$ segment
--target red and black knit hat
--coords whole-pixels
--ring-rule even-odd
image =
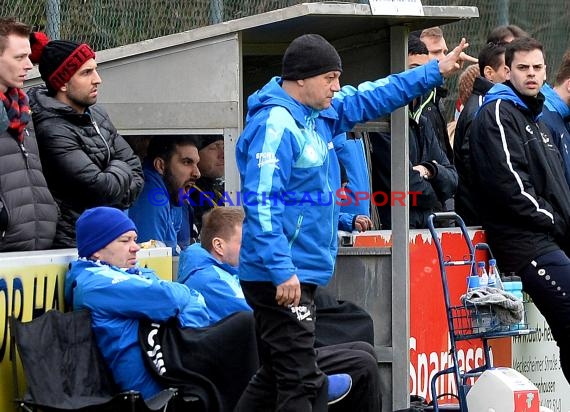
[[[30,58],[33,63],[39,63],[39,71],[48,89],[55,92],[71,79],[71,78],[84,63],[90,59],[95,59],[95,52],[85,43],[80,44],[72,41],[58,40],[48,41],[47,37],[44,33],[35,32],[30,36],[30,40],[32,51]]]

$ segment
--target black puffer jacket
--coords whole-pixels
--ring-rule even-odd
[[[49,249],[52,245],[55,234],[58,216],[57,207],[46,183],[42,170],[36,140],[32,129],[28,128],[25,132],[24,142],[21,147],[13,135],[7,131],[0,131],[0,252],[38,250]]]
[[[54,247],[75,247],[75,223],[80,214],[87,208],[103,205],[126,209],[135,201],[144,184],[143,174],[140,161],[126,141],[118,133],[104,109],[97,105],[92,106],[83,114],[79,114],[69,106],[48,95],[45,87],[36,87],[29,90],[30,104],[45,176],[50,189],[61,210]]]
[[[416,195],[409,195],[409,222],[410,228],[426,228],[428,217],[431,213],[444,210],[444,203],[453,196],[457,188],[458,177],[454,166],[450,164],[436,137],[433,129],[428,121],[424,116],[419,116],[419,124],[411,118],[409,121],[409,192]],[[400,204],[391,197],[400,194],[391,191],[391,135],[387,133],[370,133],[373,150],[372,155],[372,179],[373,193],[382,192],[387,194],[387,198],[375,195],[373,201],[378,208],[382,229],[391,229],[391,203]],[[431,171],[432,178],[428,179],[421,177],[419,172],[412,168],[416,165],[422,165]]]
[[[450,142],[447,127],[447,122],[444,116],[444,100],[448,93],[448,90],[442,87],[438,87],[430,92],[430,93],[419,98],[411,108],[412,116],[415,121],[419,123],[419,115],[424,116],[433,129],[438,142],[446,155],[450,164],[453,164],[453,149]]]
[[[483,102],[483,98],[494,84],[490,81],[480,76],[475,78],[471,96],[467,100],[457,122],[454,141],[454,151],[455,165],[459,178],[458,188],[455,197],[455,210],[463,219],[466,225],[471,226],[477,226],[481,225],[478,211],[476,206],[472,197],[474,192],[472,173],[470,162],[470,152],[469,141],[471,133],[471,125],[474,117],[477,111]]]

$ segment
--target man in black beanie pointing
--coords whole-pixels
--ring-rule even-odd
[[[238,274],[247,303],[253,308],[262,366],[250,382],[237,407],[238,411],[267,410],[299,412],[327,410],[327,403],[335,402],[350,391],[350,378],[341,373],[327,377],[316,365],[314,345],[315,335],[314,295],[317,286],[327,284],[332,276],[337,250],[337,229],[339,206],[334,196],[340,187],[339,163],[335,153],[333,137],[348,131],[356,124],[377,118],[407,104],[414,98],[443,83],[443,78],[459,70],[459,55],[467,46],[465,40],[444,58],[409,71],[355,87],[340,87],[339,78],[342,72],[341,58],[333,46],[319,34],[307,34],[294,39],[285,52],[281,77],[274,77],[262,88],[249,96],[246,126],[236,145],[236,159],[241,181],[241,191],[248,194],[248,201],[244,203],[245,216]]]

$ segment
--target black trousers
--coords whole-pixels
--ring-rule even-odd
[[[329,407],[329,411],[342,412],[381,412],[381,396],[379,384],[379,370],[374,348],[368,343],[359,341],[321,347],[317,349],[317,363],[320,369],[328,375],[340,373],[347,373],[351,376],[353,383],[352,389],[348,396],[341,401]]]
[[[198,328],[181,328],[177,318],[172,318],[160,325],[149,320],[139,321],[139,341],[147,364],[157,380],[164,387],[173,387],[178,389],[180,394],[197,396],[201,401],[192,404],[191,411],[228,412],[233,410],[259,365],[254,328],[254,320],[251,312],[237,312],[208,327]]]
[[[267,410],[283,412],[318,412],[327,410],[327,378],[316,365],[316,353],[314,348],[315,334],[315,312],[314,301],[315,285],[301,284],[301,300],[296,308],[279,306],[275,300],[276,288],[271,282],[252,282],[240,281],[247,302],[253,310],[258,348],[261,366],[249,383],[235,410],[246,412]],[[267,399],[275,399],[276,392],[276,400],[270,409],[266,409]]]
[[[567,381],[570,382],[570,259],[562,250],[556,250],[536,258],[524,269],[520,273],[524,291],[529,294],[537,308],[545,318],[549,325],[553,336],[560,350],[560,360],[561,368]]]
[[[378,365],[374,349],[368,342],[348,342],[339,344],[320,347],[316,351],[316,361],[318,368],[324,373],[328,375],[339,373],[348,373],[352,379],[352,389],[346,398],[330,407],[329,411],[342,412],[379,412],[381,408],[381,398]],[[253,411],[270,412],[282,407],[292,408],[286,410],[298,410],[293,406],[289,405],[283,406],[279,405],[277,399],[277,385],[274,374],[266,368],[262,367],[250,382],[239,402],[236,411],[245,412]],[[312,405],[313,410],[328,410],[321,402],[326,402],[326,391],[322,390],[317,394],[322,398]],[[272,284],[274,292],[270,295],[273,302],[275,302],[275,288]],[[288,351],[287,347],[283,345],[283,350]]]
[[[339,373],[349,373],[353,381],[352,389],[348,396],[339,402],[330,406],[328,410],[332,412],[381,412],[381,395],[379,385],[379,373],[374,350],[372,346],[365,342],[351,342],[323,347],[317,349],[317,363],[320,369],[328,375]],[[276,407],[276,388],[268,385],[264,386],[262,382],[256,379],[245,391],[235,411],[254,411],[267,412],[274,411]]]

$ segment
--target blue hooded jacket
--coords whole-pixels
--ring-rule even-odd
[[[348,198],[341,204],[340,209],[342,212],[354,215],[361,215],[370,216],[370,199],[363,199],[363,193],[370,193],[370,178],[363,139],[359,138],[351,139],[344,134],[334,138],[335,149],[338,158],[345,168],[347,173],[348,183],[346,187]]]
[[[121,390],[136,390],[141,392],[144,398],[152,397],[162,389],[145,365],[138,339],[139,319],[150,319],[154,321],[165,321],[172,317],[177,317],[181,327],[202,327],[210,324],[203,297],[198,293],[178,283],[159,279],[151,269],[134,269],[125,270],[90,260],[79,259],[72,262],[65,281],[65,302],[76,310],[87,309],[91,312],[92,326],[98,346],[106,362],[113,374],[114,380]]]
[[[243,311],[252,311],[246,301],[237,276],[237,268],[216,259],[197,242],[181,252],[178,270],[178,281],[197,291],[204,297],[208,313],[212,324],[236,312]]]
[[[282,78],[274,77],[261,89],[249,97],[246,126],[236,145],[236,162],[240,173],[242,194],[246,217],[243,228],[243,237],[238,275],[242,281],[269,281],[278,286],[296,274],[300,282],[321,285],[327,284],[332,275],[337,251],[337,230],[339,210],[335,195],[340,186],[340,174],[338,161],[332,138],[348,131],[357,123],[377,118],[407,104],[414,98],[441,84],[443,79],[439,71],[438,63],[434,60],[424,66],[372,82],[361,83],[358,87],[344,86],[334,97],[329,108],[319,111],[299,103],[282,89]]]
[[[476,117],[480,110],[481,111],[482,107],[492,102],[500,99],[510,101],[519,106],[528,110],[527,106],[513,91],[510,87],[502,83],[497,83],[492,86],[484,97],[483,103],[479,108],[475,115]]]
[[[166,246],[171,247],[174,256],[178,255],[180,251],[187,247],[190,242],[190,230],[189,213],[187,204],[177,205],[172,204],[163,177],[151,166],[145,164],[143,168],[145,181],[142,193],[128,211],[129,216],[137,227],[139,242],[145,242],[152,239],[163,242]]]
[[[568,143],[570,138],[570,108],[567,103],[563,101],[561,97],[549,85],[545,83],[541,89],[541,91],[545,97],[545,101],[543,111],[543,119],[550,131],[554,142],[558,149],[562,157],[564,164],[564,170],[566,180],[570,186],[570,151],[568,147]]]

